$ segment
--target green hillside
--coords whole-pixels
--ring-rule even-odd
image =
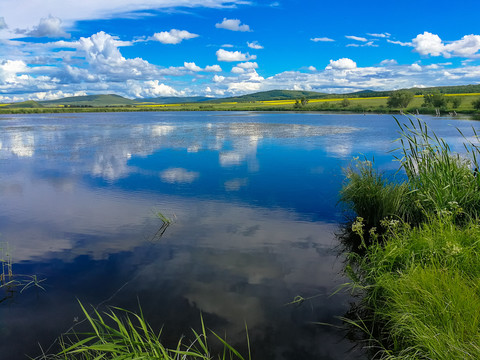
[[[68,97],[60,99],[47,101],[42,101],[41,104],[48,107],[61,105],[66,106],[88,106],[94,107],[117,106],[135,105],[138,103],[134,100],[131,100],[118,95],[112,94],[106,95],[96,95],[82,96]]]
[[[259,101],[278,100],[282,100],[299,99],[303,97],[310,98],[319,98],[327,95],[324,93],[309,91],[283,90],[272,90],[268,91],[254,93],[241,96],[210,100],[209,102],[219,103],[220,102],[250,102]]]
[[[7,105],[2,108],[41,108],[45,107],[41,104],[37,102],[32,100],[27,100],[29,101],[20,102]]]

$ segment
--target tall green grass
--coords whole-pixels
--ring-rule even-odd
[[[363,218],[367,228],[383,229],[381,221],[387,217],[397,219],[415,225],[422,223],[430,215],[454,210],[458,207],[463,210],[457,213],[459,222],[465,217],[478,217],[480,209],[480,176],[476,176],[473,168],[479,168],[477,158],[480,153],[478,146],[466,142],[467,153],[463,156],[453,153],[447,143],[427,128],[426,124],[418,120],[411,120],[406,124],[398,123],[400,135],[398,141],[399,147],[393,151],[394,157],[399,163],[399,169],[403,174],[397,179],[388,179],[375,170],[373,162],[356,159],[355,163],[346,170],[346,180],[340,193],[340,200],[359,217]]]
[[[479,218],[480,204],[479,180],[472,168],[477,167],[478,146],[472,142],[466,142],[468,158],[453,154],[448,144],[433,133],[421,121],[411,121],[407,124],[398,124],[401,132],[398,160],[406,176],[401,182],[388,181],[374,169],[373,164],[363,161],[347,171],[347,181],[342,190],[341,198],[357,216],[350,226],[344,241],[357,242],[358,246],[351,246],[347,257],[346,272],[352,278],[351,288],[360,291],[361,299],[354,312],[354,316],[345,320],[355,328],[364,331],[373,358],[397,360],[404,359],[480,359],[480,222]]]
[[[63,335],[59,341],[62,350],[56,354],[43,355],[40,359],[47,360],[79,360],[114,359],[147,359],[176,360],[207,360],[216,359],[223,360],[232,359],[245,360],[245,358],[223,338],[212,331],[206,329],[203,319],[201,317],[201,331],[197,332],[192,329],[192,340],[180,339],[174,348],[168,348],[161,343],[161,331],[155,332],[146,321],[141,310],[137,313],[118,308],[113,308],[101,315],[95,308],[92,315],[80,304],[89,326],[89,331],[79,333],[75,332]],[[216,355],[212,354],[208,339],[212,337],[220,343],[222,348]],[[249,350],[249,340],[247,331],[247,342]]]

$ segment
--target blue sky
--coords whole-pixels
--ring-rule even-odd
[[[480,28],[478,20],[480,4],[477,0],[439,1],[332,1],[310,0],[301,2],[290,0],[267,1],[179,0],[0,0],[0,102],[53,99],[68,96],[114,93],[131,98],[167,96],[207,96],[222,97],[275,89],[292,89],[336,93],[364,90],[387,90],[411,87],[474,84],[480,83]]]

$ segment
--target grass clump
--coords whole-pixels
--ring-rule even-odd
[[[140,310],[139,314],[119,308],[112,308],[107,312],[101,315],[95,308],[92,315],[80,304],[89,326],[91,330],[80,333],[71,333],[62,336],[59,341],[62,350],[57,354],[41,356],[42,360],[73,360],[108,359],[147,359],[176,360],[203,359],[208,360],[216,358],[224,360],[229,359],[245,360],[239,352],[213,331],[207,331],[201,317],[201,331],[197,332],[192,329],[193,340],[189,342],[182,338],[178,342],[175,348],[166,348],[161,341],[161,331],[156,332],[149,326]],[[209,335],[220,342],[223,347],[218,356],[213,356],[207,339]]]
[[[363,161],[347,170],[347,181],[342,190],[341,198],[357,216],[350,226],[343,240],[357,245],[348,247],[346,271],[352,280],[351,288],[360,290],[361,299],[352,316],[345,321],[366,332],[373,359],[480,359],[480,222],[479,217],[480,203],[479,178],[471,168],[477,168],[478,147],[471,142],[466,143],[468,159],[452,153],[447,143],[429,131],[424,123],[410,121],[409,125],[399,124],[401,130],[399,162],[404,175],[401,182],[388,181],[373,168],[373,164]]]

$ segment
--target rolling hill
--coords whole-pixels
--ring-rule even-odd
[[[106,95],[96,95],[82,96],[68,97],[60,99],[55,100],[43,101],[39,103],[47,107],[63,105],[64,106],[88,106],[95,107],[116,106],[120,106],[135,105],[138,103],[134,100],[131,100],[118,95],[112,94]]]
[[[267,91],[254,93],[241,96],[209,100],[208,102],[212,102],[216,103],[223,102],[250,102],[259,101],[278,100],[282,100],[299,99],[303,97],[309,98],[318,98],[327,95],[324,93],[309,91],[285,90],[273,90]]]

